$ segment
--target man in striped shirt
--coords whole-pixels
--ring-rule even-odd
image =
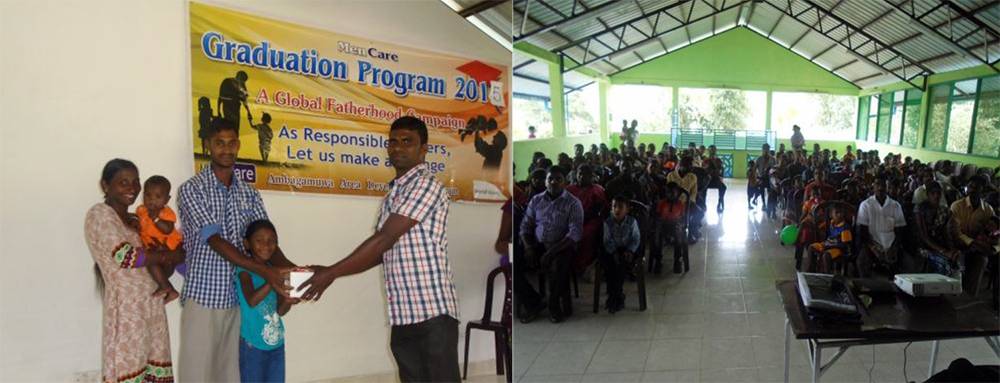
[[[387,152],[397,177],[390,182],[390,189],[381,204],[375,233],[363,242],[346,258],[329,267],[320,269],[298,289],[307,289],[302,298],[318,300],[331,283],[338,278],[363,272],[383,263],[391,329],[391,349],[399,369],[401,382],[460,382],[458,362],[458,336],[459,314],[457,296],[447,255],[447,239],[446,226],[450,202],[447,190],[432,174],[425,161],[428,139],[427,127],[421,120],[409,116],[399,118],[391,124]]]
[[[515,296],[527,309],[520,319],[524,323],[532,321],[546,307],[541,297],[530,284],[524,274],[525,270],[533,264],[539,264],[548,271],[551,292],[548,301],[550,321],[557,324],[564,319],[565,313],[560,304],[560,299],[568,295],[569,279],[575,257],[575,246],[582,239],[584,215],[581,201],[565,190],[566,184],[566,170],[558,166],[549,167],[546,183],[546,192],[534,196],[530,201],[520,228],[525,250],[523,255],[515,254]]]

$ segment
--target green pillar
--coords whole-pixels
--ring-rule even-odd
[[[772,108],[772,91],[768,90],[766,94],[766,110],[765,119],[766,117],[765,126],[765,130],[769,131],[772,130],[771,124]]]
[[[599,125],[600,141],[606,144],[610,144],[610,138],[608,126],[608,111],[607,98],[610,85],[608,81],[598,80],[599,102],[599,118],[600,120]]]
[[[925,86],[921,95],[920,108],[920,116],[918,124],[918,135],[916,149],[924,149],[925,145],[924,139],[927,126],[926,126],[930,112],[930,93],[932,86]],[[927,78],[925,75],[924,80],[924,84],[927,84]]]
[[[672,96],[671,115],[675,112],[679,113],[679,86],[675,86],[671,88],[672,92]],[[681,127],[678,125],[676,126],[672,126],[672,130],[674,128],[678,129]],[[677,122],[679,125],[679,114],[678,116]]]
[[[559,63],[549,63],[550,106],[552,115],[553,137],[566,137],[566,133],[564,85],[563,81],[561,64]],[[562,56],[558,56],[561,63]]]

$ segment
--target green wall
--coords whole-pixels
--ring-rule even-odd
[[[738,27],[675,51],[617,74],[611,77],[612,84],[644,84],[670,86],[731,88],[750,90],[763,90],[825,93],[843,95],[858,95],[859,88],[745,27]]]

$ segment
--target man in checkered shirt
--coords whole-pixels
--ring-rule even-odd
[[[303,299],[318,299],[335,279],[363,272],[383,263],[391,329],[391,349],[399,369],[401,382],[460,382],[458,362],[458,336],[459,314],[457,296],[447,255],[447,219],[450,202],[447,190],[433,175],[425,161],[428,139],[427,127],[420,119],[407,116],[393,122],[390,129],[387,152],[397,177],[390,182],[390,190],[382,201],[375,233],[364,241],[350,255],[333,265],[319,270],[298,289],[306,289]]]
[[[228,120],[220,118],[213,121],[208,139],[211,164],[180,186],[178,203],[182,230],[186,234],[183,246],[187,252],[188,272],[181,295],[182,304],[181,335],[178,382],[240,382],[239,366],[240,316],[234,288],[234,265],[248,269],[264,277],[279,294],[288,295],[281,268],[294,267],[278,247],[271,257],[271,267],[251,261],[243,246],[244,233],[249,222],[268,218],[259,192],[235,176],[234,167],[240,146],[238,128]]]

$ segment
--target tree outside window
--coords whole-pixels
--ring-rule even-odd
[[[529,139],[529,126],[536,127],[535,138],[552,138],[552,127],[551,110],[544,98],[531,98],[515,96],[513,99],[513,135],[515,141]]]
[[[1000,76],[993,76],[981,80],[979,96],[979,103],[977,108],[975,134],[972,150],[972,154],[987,156],[1000,156]]]
[[[679,128],[686,129],[724,130],[765,130],[766,91],[748,91],[729,89],[712,89],[680,88],[679,93]]]
[[[975,102],[975,92],[977,80],[973,79],[955,83],[952,97],[952,101],[949,119],[946,150],[950,152],[963,153],[967,153],[972,126],[973,114]]]
[[[578,91],[571,92],[567,97],[567,135],[574,136],[596,134],[599,129],[599,96],[598,85],[595,83],[585,87]]]

